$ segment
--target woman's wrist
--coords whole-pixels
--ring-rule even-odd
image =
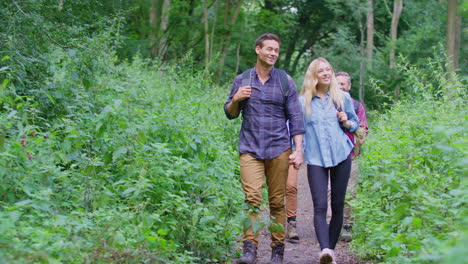
[[[346,127],[344,128],[349,129],[351,126],[350,122],[347,120],[346,120],[342,122],[343,127]]]

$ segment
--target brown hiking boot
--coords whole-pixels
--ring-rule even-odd
[[[272,254],[270,264],[283,264],[284,248],[285,247],[284,243],[276,242],[274,246],[272,248]]]
[[[288,242],[294,243],[298,243],[300,238],[296,231],[296,221],[289,221],[287,225],[287,237]]]
[[[257,261],[257,248],[256,244],[252,241],[251,240],[247,240],[243,242],[243,256],[238,260],[237,264],[255,264]]]
[[[349,242],[353,241],[352,240],[352,234],[351,227],[347,225],[346,224],[343,228],[343,229],[340,236],[340,241]]]

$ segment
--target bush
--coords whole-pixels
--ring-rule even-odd
[[[202,74],[173,65],[164,67],[137,58],[131,63],[116,65],[112,51],[106,54],[105,40],[91,38],[86,49],[54,49],[47,55],[50,62],[48,76],[40,89],[46,95],[20,96],[12,92],[1,93],[0,126],[0,219],[0,230],[4,235],[0,240],[0,261],[11,263],[122,263],[148,262],[159,263],[206,263],[226,260],[240,229],[240,221],[237,217],[242,201],[242,194],[238,184],[235,142],[237,137],[237,123],[227,121],[221,108],[228,91],[214,87]],[[92,65],[91,72],[81,74],[79,64]],[[3,92],[13,85],[5,80]],[[92,52],[101,50],[101,56],[95,57]],[[83,76],[92,81],[84,83]]]
[[[432,87],[423,82],[424,78],[416,68],[407,67],[407,83],[413,88],[413,93],[403,100],[393,106],[391,110],[379,116],[370,129],[370,135],[364,147],[364,154],[360,163],[361,172],[359,189],[357,199],[354,204],[356,221],[353,246],[359,253],[361,257],[376,258],[381,263],[462,263],[468,256],[460,247],[467,238],[466,219],[468,215],[467,204],[468,193],[466,176],[467,134],[464,124],[467,116],[466,97],[461,84],[444,80],[445,87]],[[434,75],[444,79],[443,68],[434,68]]]

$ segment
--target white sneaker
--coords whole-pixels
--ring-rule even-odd
[[[321,252],[319,258],[320,260],[320,264],[336,264],[336,262],[334,260],[334,254],[333,250],[332,250],[328,248],[324,248]]]

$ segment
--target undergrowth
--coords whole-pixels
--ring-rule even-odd
[[[413,67],[405,66],[406,80],[414,89],[414,93],[393,106],[390,111],[380,114],[376,120],[372,120],[369,138],[365,144],[364,153],[360,161],[360,175],[357,199],[354,203],[356,221],[352,245],[361,257],[374,260],[378,263],[465,263],[468,255],[464,247],[468,238],[468,214],[467,205],[468,201],[467,160],[468,149],[466,123],[468,117],[465,86],[456,80],[445,80],[444,69],[437,64],[431,64],[433,74],[444,86],[434,87],[426,80],[426,76]]]
[[[163,66],[157,63],[136,58],[131,63],[125,62],[118,64],[112,51],[105,44],[105,39],[91,38],[86,49],[75,48],[71,49],[55,48],[48,55],[49,66],[46,81],[35,90],[20,94],[16,91],[14,83],[9,81],[8,67],[3,68],[0,96],[0,231],[0,263],[218,263],[226,260],[239,233],[240,223],[238,211],[241,207],[242,195],[238,187],[236,138],[237,122],[228,122],[222,109],[226,91],[213,86],[203,74],[184,67],[185,61]],[[3,63],[8,65],[9,57],[4,57]]]

